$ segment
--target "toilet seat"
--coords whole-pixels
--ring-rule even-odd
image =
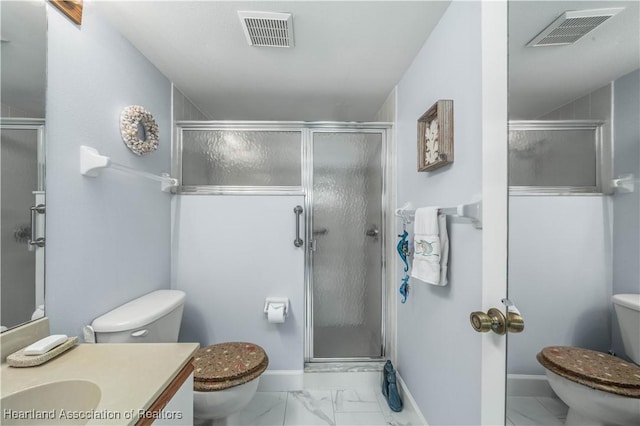
[[[246,342],[227,342],[201,348],[194,354],[194,390],[201,392],[219,391],[244,384],[260,376],[267,368],[269,361],[266,352],[258,345]]]
[[[634,398],[640,398],[640,367],[610,355],[582,348],[558,346],[544,347],[541,352],[537,354],[537,360],[548,370],[571,381],[613,394]]]

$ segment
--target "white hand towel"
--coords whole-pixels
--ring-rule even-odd
[[[448,237],[446,227],[446,215],[438,213],[438,207],[418,208],[415,213],[414,242],[414,256],[411,275],[413,277],[433,285],[443,286],[447,284],[448,256]]]

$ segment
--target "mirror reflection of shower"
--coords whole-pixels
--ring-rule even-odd
[[[0,51],[0,64],[1,134],[1,214],[0,225],[1,231],[0,270],[1,313],[0,324],[2,328],[10,328],[44,315],[44,246],[44,213],[45,207],[35,207],[44,203],[44,144],[47,24],[45,2],[41,0],[0,1],[1,36]]]
[[[1,325],[8,328],[44,316],[44,220],[45,204],[44,181],[44,120],[34,119],[10,119],[2,118],[0,124],[1,220],[1,256],[2,296]]]

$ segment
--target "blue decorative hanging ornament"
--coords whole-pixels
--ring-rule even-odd
[[[405,304],[408,295],[409,289],[408,283],[409,277],[409,276],[405,274],[401,281],[402,283],[399,289],[399,291],[402,296],[402,298],[401,303]]]
[[[409,252],[407,239],[408,235],[407,231],[403,229],[403,233],[397,237],[401,238],[397,246],[397,250],[404,264],[404,272],[407,272],[409,268],[407,257]]]
[[[401,285],[399,291],[403,297],[401,303],[405,303],[408,295],[409,289],[408,280],[409,282],[409,277],[408,273],[409,267],[407,257],[409,254],[409,247],[407,239],[408,233],[405,228],[406,224],[403,224],[403,233],[397,236],[401,239],[400,240],[397,245],[397,249],[398,253],[404,264],[404,275],[401,281]]]

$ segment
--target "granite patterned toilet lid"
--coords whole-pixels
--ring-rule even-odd
[[[203,391],[221,390],[246,383],[258,377],[266,370],[269,361],[266,352],[258,345],[246,342],[228,342],[200,348],[194,355],[194,390]]]
[[[629,397],[640,398],[640,367],[616,357],[603,353],[581,348],[558,346],[544,348],[537,356],[538,361],[546,368],[555,373],[572,381],[608,392]]]

